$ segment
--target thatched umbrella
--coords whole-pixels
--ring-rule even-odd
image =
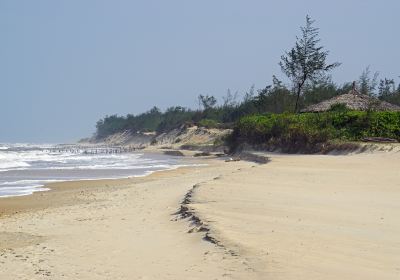
[[[395,105],[384,101],[382,101],[376,98],[359,93],[356,88],[353,82],[353,88],[346,94],[340,95],[313,105],[311,105],[300,111],[303,112],[321,112],[330,110],[333,105],[341,104],[345,105],[348,109],[362,111],[366,111],[370,109],[378,111],[400,111],[400,106]]]

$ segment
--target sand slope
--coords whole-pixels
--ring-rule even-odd
[[[214,237],[249,260],[252,267],[262,273],[262,279],[400,279],[400,153],[377,153],[345,156],[270,155],[272,160],[269,164],[241,170],[235,173],[201,185],[196,190],[191,206],[204,221],[211,227]]]

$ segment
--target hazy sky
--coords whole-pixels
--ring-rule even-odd
[[[318,0],[300,1],[204,0],[200,1],[180,0],[107,1],[93,0],[34,0],[0,0],[0,142],[67,142],[91,135],[96,121],[107,114],[139,113],[155,105],[163,109],[172,105],[197,106],[196,97],[200,94],[210,94],[220,97],[226,93],[227,88],[242,93],[253,84],[259,89],[269,83],[273,74],[283,79],[278,63],[283,52],[292,47],[307,13],[316,20],[316,25],[320,28],[322,43],[331,51],[329,61],[341,61],[343,65],[332,73],[334,81],[341,83],[356,79],[368,64],[373,71],[379,71],[381,75],[398,79],[400,60],[399,17],[400,1],[396,0],[344,0],[326,1]]]

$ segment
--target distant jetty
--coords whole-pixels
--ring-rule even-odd
[[[144,146],[119,146],[97,145],[74,145],[65,144],[61,145],[58,145],[54,147],[46,148],[41,149],[46,152],[55,153],[63,153],[84,154],[114,154],[129,153],[134,152],[138,150],[144,149]]]

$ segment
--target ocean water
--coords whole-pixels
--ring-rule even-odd
[[[56,145],[12,144],[0,144],[0,197],[29,195],[35,192],[48,190],[43,186],[47,183],[53,182],[75,180],[98,179],[133,177],[144,176],[156,171],[172,169],[185,165],[180,158],[162,155],[139,152],[114,154],[88,154],[81,150],[75,150],[72,152],[54,149]]]

